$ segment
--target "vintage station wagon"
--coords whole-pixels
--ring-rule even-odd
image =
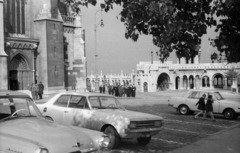
[[[83,93],[75,93],[65,92],[57,94],[47,101],[46,103],[37,105],[45,117],[51,118],[53,120],[63,124],[77,126],[91,129],[101,131],[105,133],[110,137],[110,141],[109,148],[114,148],[118,146],[120,139],[131,138],[136,138],[140,145],[147,145],[151,141],[151,137],[156,134],[160,131],[163,124],[163,119],[159,116],[143,113],[126,110],[115,97],[103,94]]]
[[[104,133],[87,129],[81,128],[77,128],[74,126],[66,126],[59,124],[53,122],[44,118],[35,104],[29,95],[24,93],[14,91],[0,90],[0,153],[81,153],[100,152],[109,145],[109,139]]]
[[[210,90],[190,90],[182,97],[177,96],[175,97],[171,97],[168,101],[168,105],[176,109],[180,114],[185,115],[189,114],[192,112],[198,111],[196,104],[201,96],[204,94],[207,96],[212,94],[214,102],[213,105],[213,113],[218,114],[223,114],[226,119],[232,119],[237,118],[240,113],[240,102],[234,101],[228,100],[230,99],[225,99],[218,91]]]

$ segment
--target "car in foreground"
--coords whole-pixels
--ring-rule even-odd
[[[106,148],[109,142],[108,137],[104,133],[87,129],[81,128],[77,128],[73,126],[65,126],[54,122],[43,117],[39,110],[32,99],[28,94],[20,92],[14,91],[0,90],[0,152],[3,153],[17,152],[20,153],[80,153],[101,152],[105,148]]]
[[[53,120],[66,125],[72,125],[89,129],[101,131],[108,135],[110,139],[110,143],[108,148],[115,148],[119,145],[120,139],[136,138],[140,146],[141,145],[147,145],[151,141],[151,137],[156,134],[160,132],[163,125],[163,118],[159,116],[149,114],[126,110],[117,99],[113,96],[103,94],[87,93],[68,92],[64,92],[55,95],[45,103],[37,105],[44,116],[52,119]]]
[[[229,100],[224,98],[220,93],[220,92],[212,90],[190,90],[182,97],[171,97],[168,101],[168,106],[170,106],[174,108],[178,111],[179,114],[185,115],[198,111],[196,104],[200,98],[204,94],[205,94],[207,98],[209,94],[213,96],[214,103],[213,104],[213,113],[218,114],[223,114],[226,119],[233,119],[237,118],[240,113],[240,102],[234,101]]]

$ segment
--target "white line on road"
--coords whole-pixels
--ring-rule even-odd
[[[167,140],[159,138],[152,138],[153,140],[157,140],[164,141],[164,142],[177,144],[184,145],[184,143],[179,142],[175,141]]]

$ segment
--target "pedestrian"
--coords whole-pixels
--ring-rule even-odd
[[[35,84],[33,82],[30,87],[30,89],[32,96],[33,100],[35,100],[35,96],[36,98],[34,88]]]
[[[209,114],[212,120],[212,121],[216,121],[213,114],[213,108],[212,104],[214,103],[212,96],[213,95],[208,95],[208,97],[206,105],[206,113]]]
[[[105,85],[103,85],[102,88],[102,93],[105,94]]]
[[[38,94],[40,99],[42,99],[43,92],[44,90],[44,86],[41,81],[40,81],[38,85]]]
[[[206,94],[203,94],[202,96],[196,104],[196,107],[198,105],[197,109],[200,111],[194,116],[195,120],[201,113],[203,115],[203,119],[206,119],[206,115],[205,102]]]
[[[100,94],[101,92],[102,94],[102,89],[103,89],[101,84],[99,87]]]
[[[38,94],[39,90],[37,82],[35,85],[34,83],[34,89],[33,89],[35,93],[35,100],[39,99],[38,98]]]
[[[132,95],[135,99],[136,93],[136,87],[137,86],[133,85],[132,90]]]

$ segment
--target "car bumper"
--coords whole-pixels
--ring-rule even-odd
[[[131,130],[129,129],[125,130],[125,133],[120,134],[120,137],[123,138],[134,138],[143,137],[147,137],[155,135],[161,131],[162,129],[162,127],[158,127],[160,128],[156,128],[140,129],[133,129],[135,130],[131,129]]]

